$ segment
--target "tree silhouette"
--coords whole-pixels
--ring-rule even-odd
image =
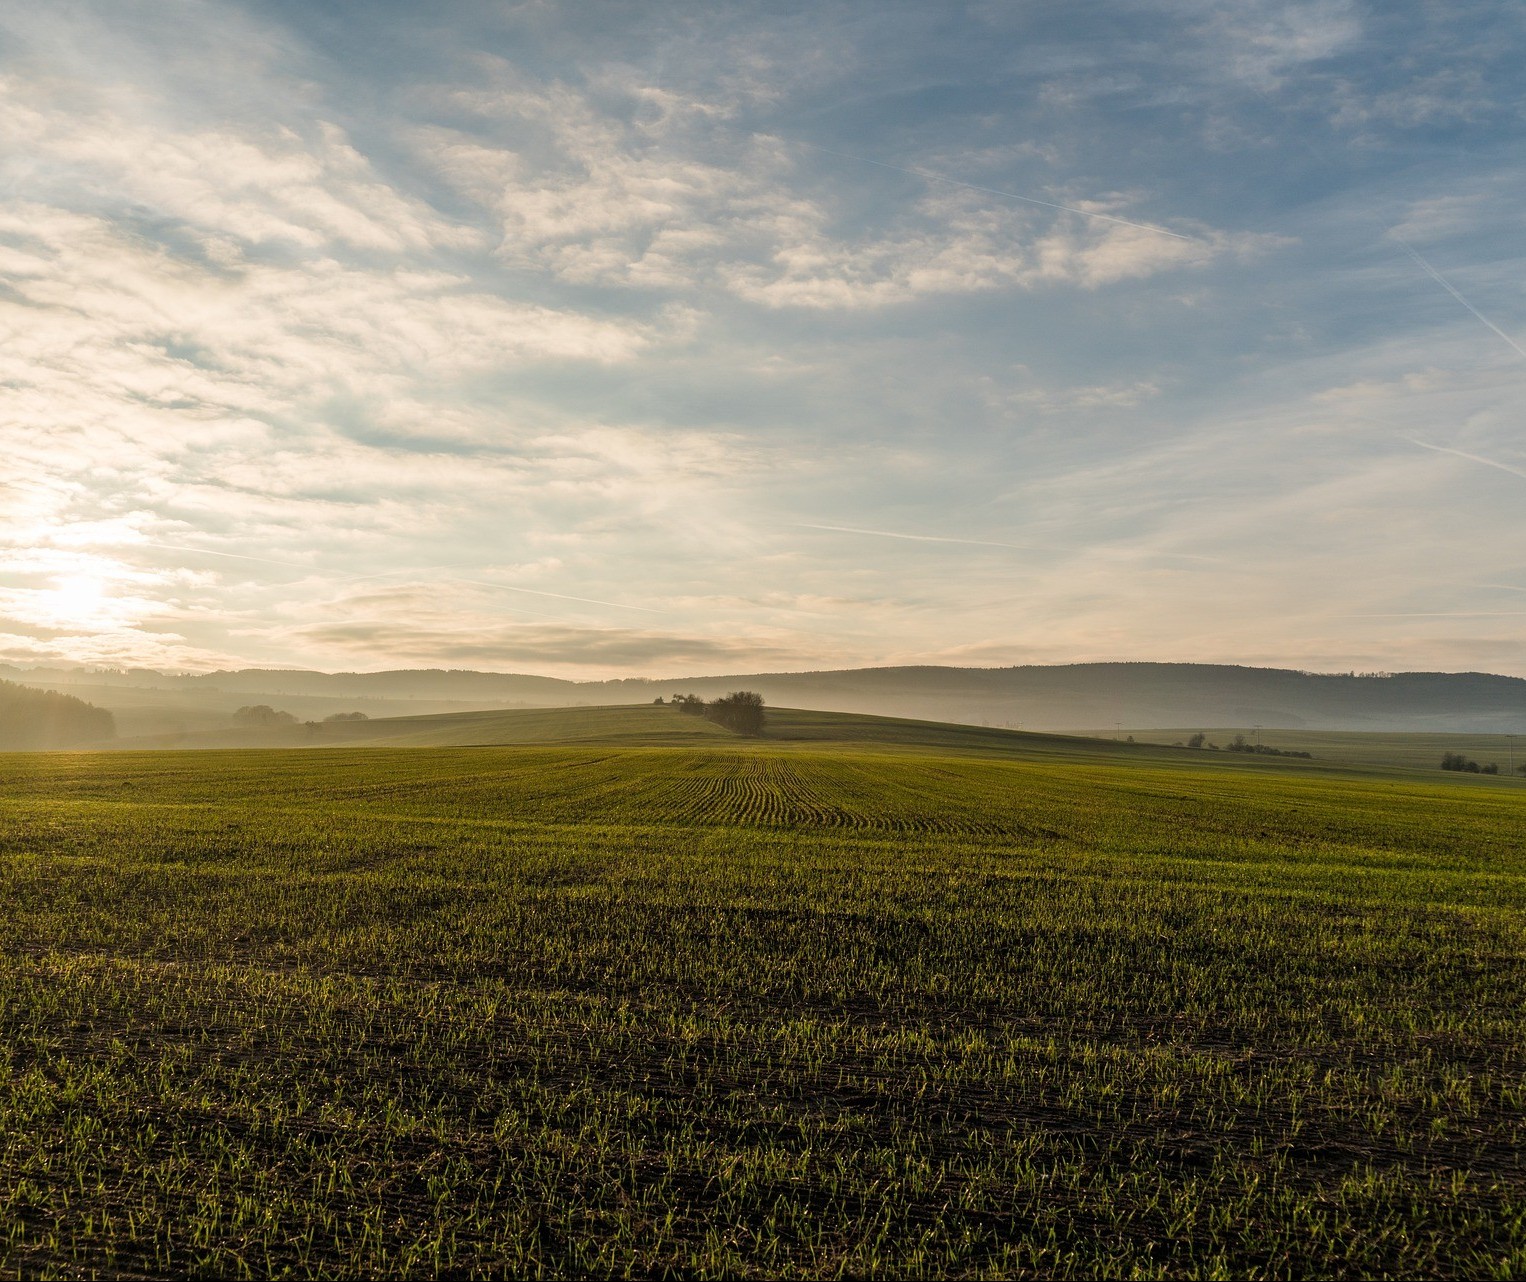
[[[263,705],[244,705],[233,713],[233,720],[241,725],[258,726],[295,725],[298,719],[293,714]]]
[[[764,703],[760,694],[748,691],[737,691],[709,703],[705,708],[706,717],[737,733],[752,736],[762,736],[764,727]]]
[[[17,750],[57,748],[110,739],[116,735],[112,712],[60,692],[38,689],[0,680],[0,749]]]

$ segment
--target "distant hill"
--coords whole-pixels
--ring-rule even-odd
[[[1115,727],[1271,727],[1398,732],[1526,732],[1526,679],[1477,673],[1319,674],[1291,670],[1203,664],[1099,663],[990,669],[907,667],[792,674],[772,674],[670,683],[675,689],[705,695],[742,684],[773,702],[831,710],[869,712],[972,724],[1113,734]]]
[[[114,720],[110,712],[69,695],[49,690],[40,690],[0,679],[0,750],[24,750],[64,748],[110,740],[115,733]]]
[[[1285,730],[1266,730],[1263,738],[1276,755],[1224,750],[1234,734],[1212,729],[1200,750],[1186,747],[1178,732],[1141,730],[1137,739],[1090,737],[772,706],[762,739],[738,735],[701,717],[689,716],[672,705],[628,704],[608,706],[464,712],[367,720],[338,720],[320,723],[250,724],[218,730],[116,739],[110,746],[119,750],[437,748],[581,746],[597,751],[607,748],[738,749],[915,753],[927,755],[1142,765],[1310,773],[1421,773],[1435,780],[1526,787],[1513,768],[1526,757],[1526,736],[1518,753],[1505,735]],[[1438,766],[1446,752],[1460,752],[1481,762],[1497,762],[1502,775],[1443,776]]]
[[[1526,679],[1479,673],[1324,674],[1229,665],[1150,663],[1092,663],[999,668],[905,667],[585,682],[518,674],[447,670],[340,673],[251,669],[178,676],[143,670],[123,672],[0,669],[16,681],[71,690],[117,712],[126,733],[201,732],[223,727],[239,705],[266,704],[311,721],[354,708],[375,717],[507,708],[649,703],[658,696],[686,693],[710,699],[741,688],[759,692],[770,705],[1001,727],[1113,734],[1115,727],[1252,728],[1450,733],[1526,733]]]
[[[199,749],[213,748],[472,747],[515,745],[585,745],[603,747],[797,746],[807,748],[841,746],[859,750],[915,750],[942,754],[1008,757],[1122,757],[1132,760],[1201,760],[1229,755],[1196,753],[1162,746],[856,714],[782,708],[768,708],[764,737],[741,736],[701,717],[686,715],[676,707],[647,704],[455,713],[387,719],[241,728],[195,734],[119,740],[114,746],[123,750],[154,748]]]

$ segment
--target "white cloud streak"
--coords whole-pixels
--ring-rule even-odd
[[[1514,466],[1473,453],[1449,447],[1436,445],[1416,438],[1406,438],[1413,444],[1424,449],[1461,458],[1526,479],[1526,468]]]
[[[1480,311],[1422,256],[1408,244],[1400,242],[1413,261],[1454,298],[1459,303],[1507,344],[1517,354],[1526,360],[1526,350],[1513,338]]]

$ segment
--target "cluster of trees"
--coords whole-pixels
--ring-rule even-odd
[[[70,747],[115,737],[116,729],[112,713],[75,697],[49,690],[42,690],[0,680],[0,749],[26,750]]]
[[[233,720],[240,725],[266,727],[292,725],[296,724],[298,719],[293,714],[275,709],[268,705],[244,705],[234,712]]]
[[[1244,735],[1236,735],[1233,741],[1226,745],[1227,751],[1310,759],[1312,754],[1305,751],[1286,750],[1247,741]]]
[[[1443,756],[1440,768],[1444,770],[1485,774],[1499,774],[1499,769],[1496,763],[1491,763],[1481,766],[1475,761],[1460,753],[1446,752]]]
[[[706,707],[706,701],[698,696],[675,694],[668,702],[682,712],[691,715],[704,715]],[[660,696],[655,700],[655,704],[661,704],[665,701]]]
[[[233,719],[238,725],[246,727],[278,727],[298,724],[298,719],[294,714],[262,704],[241,706],[233,714]],[[331,714],[323,718],[323,724],[368,721],[369,715],[360,711],[352,711]],[[320,723],[309,720],[302,723],[309,727],[315,727]]]
[[[707,718],[737,733],[752,736],[761,736],[764,728],[764,702],[760,694],[748,691],[737,691],[711,702],[704,711]]]
[[[750,691],[736,691],[708,703],[698,696],[675,694],[668,702],[686,715],[700,715],[739,734],[760,737],[764,731],[764,702],[761,695]],[[659,696],[653,703],[661,705],[665,701]]]
[[[1312,757],[1311,753],[1303,751],[1287,750],[1248,741],[1243,734],[1237,734],[1231,742],[1224,746],[1225,751],[1308,759]],[[1197,749],[1206,748],[1219,751],[1219,745],[1207,741],[1205,732],[1197,732],[1188,738],[1184,744],[1179,741],[1174,745]]]

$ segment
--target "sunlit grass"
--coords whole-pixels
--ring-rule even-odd
[[[1515,791],[1253,771],[736,748],[735,746],[0,757],[0,1020],[0,1258],[12,1272],[405,1273],[455,1272],[1229,1276],[1526,1273],[1522,1106],[1526,1103],[1526,875]]]

